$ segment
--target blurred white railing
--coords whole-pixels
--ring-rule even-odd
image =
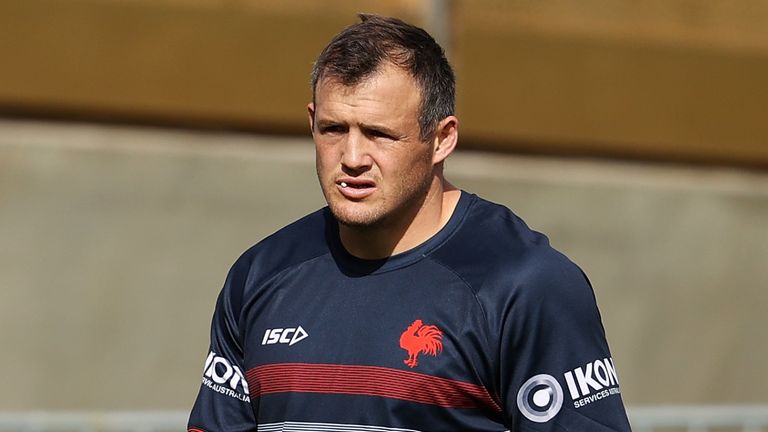
[[[768,432],[768,405],[735,405],[733,406],[677,406],[637,407],[628,409],[634,432],[650,432],[674,428],[675,431],[683,430],[687,432],[707,432],[715,428],[726,428],[730,431],[751,432]]]
[[[53,412],[31,411],[29,412],[0,412],[0,432],[184,432],[188,413],[183,411],[95,412]],[[692,432],[708,432],[716,428],[726,428],[730,431],[751,432],[768,432],[768,405],[751,405],[747,406],[684,406],[638,407],[628,409],[634,432],[653,432],[669,430]]]
[[[186,431],[188,412],[180,411],[130,411],[108,412],[79,412],[57,411],[30,411],[28,412],[0,412],[0,432],[181,432]]]

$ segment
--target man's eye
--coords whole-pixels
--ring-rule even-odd
[[[345,129],[341,126],[337,125],[332,125],[330,126],[326,126],[321,128],[321,133],[326,134],[334,134],[343,133]]]
[[[370,130],[370,135],[375,138],[381,138],[389,140],[394,140],[394,137],[382,131],[374,130]]]

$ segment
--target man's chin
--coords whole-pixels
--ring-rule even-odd
[[[368,229],[373,228],[379,225],[381,221],[381,216],[371,211],[366,212],[361,210],[356,211],[349,209],[337,208],[331,204],[330,209],[332,214],[338,223],[346,227],[358,229]]]

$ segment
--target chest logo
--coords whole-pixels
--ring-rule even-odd
[[[296,328],[281,328],[267,329],[264,334],[262,341],[262,345],[283,344],[287,344],[291,346],[305,339],[309,336],[305,330],[300,325]]]
[[[439,355],[443,348],[442,338],[443,333],[436,325],[425,325],[422,320],[417,319],[403,332],[400,338],[400,347],[408,352],[408,358],[403,362],[411,368],[415,368],[418,364],[418,358],[419,354],[424,354],[434,356]]]

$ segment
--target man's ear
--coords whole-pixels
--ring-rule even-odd
[[[311,133],[314,135],[314,126],[315,110],[315,106],[313,102],[310,102],[307,106],[309,124]]]
[[[448,116],[439,122],[435,132],[434,143],[433,164],[436,165],[442,162],[452,153],[456,146],[458,141],[458,118],[454,116]]]

